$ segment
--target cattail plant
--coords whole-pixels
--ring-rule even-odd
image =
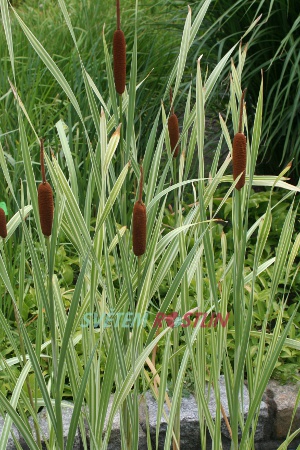
[[[117,29],[114,33],[113,40],[113,63],[114,79],[116,90],[118,94],[122,95],[125,89],[126,79],[126,46],[125,37],[123,32],[120,28],[120,4],[119,0],[116,0],[117,18]]]
[[[178,157],[179,149],[179,145],[178,143],[180,135],[179,134],[179,126],[178,119],[175,113],[174,112],[174,107],[172,101],[172,91],[170,88],[170,101],[172,106],[171,110],[171,114],[168,120],[168,128],[170,140],[171,148],[171,154],[172,152],[174,158]]]
[[[243,132],[243,127],[242,125],[243,117],[244,99],[246,88],[242,94],[240,106],[239,128],[237,133],[235,134],[233,142],[233,152],[232,156],[233,164],[233,179],[236,180],[241,173],[242,175],[235,187],[238,191],[243,187],[245,183],[246,167],[246,137]]]
[[[142,202],[143,184],[143,169],[141,165],[140,169],[140,173],[139,196],[138,201],[135,202],[133,210],[133,251],[136,256],[141,256],[145,253],[146,247],[146,205]]]
[[[39,211],[41,227],[44,236],[48,237],[51,235],[53,219],[54,207],[53,198],[53,194],[52,189],[50,185],[46,180],[45,174],[44,157],[44,152],[43,139],[41,139],[40,144],[40,162],[41,166],[42,182],[38,188],[38,199]]]
[[[7,233],[6,218],[4,210],[1,207],[0,209],[0,235],[4,240],[7,236]]]

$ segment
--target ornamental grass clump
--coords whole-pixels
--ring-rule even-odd
[[[7,236],[7,233],[6,218],[4,210],[1,207],[0,209],[0,235],[4,240]]]
[[[45,174],[44,159],[44,152],[43,141],[41,138],[40,153],[40,159],[42,178],[42,182],[38,188],[38,200],[40,220],[42,232],[47,238],[51,235],[53,219],[54,207],[53,198],[53,194],[52,189],[50,185],[46,180]]]
[[[141,256],[145,253],[146,247],[146,205],[142,202],[143,184],[143,169],[141,165],[140,170],[141,174],[140,179],[139,192],[139,196],[138,201],[135,202],[133,210],[133,251],[136,256]]]
[[[232,157],[233,163],[233,179],[235,180],[242,174],[241,178],[240,178],[235,187],[238,191],[243,187],[245,183],[246,167],[246,137],[242,131],[243,113],[245,89],[242,94],[240,105],[240,109],[239,126],[238,133],[235,134],[233,142],[233,153]]]
[[[171,154],[172,152],[174,158],[178,157],[179,149],[179,145],[178,143],[180,135],[179,132],[179,126],[178,119],[175,113],[174,112],[174,107],[172,101],[172,91],[170,88],[170,101],[172,105],[171,112],[171,114],[168,120],[168,128],[170,141],[171,149]]]
[[[122,95],[125,89],[126,79],[126,43],[124,33],[120,28],[120,5],[119,0],[116,1],[117,17],[117,29],[114,33],[113,40],[113,67],[115,87],[118,94]]]

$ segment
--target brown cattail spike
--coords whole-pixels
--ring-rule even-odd
[[[179,145],[178,143],[180,135],[179,134],[179,126],[178,119],[174,111],[172,96],[172,91],[170,88],[171,115],[168,120],[168,126],[169,134],[171,149],[171,154],[172,152],[174,158],[178,157],[179,151]]]
[[[179,134],[179,126],[178,119],[176,115],[177,114],[172,114],[169,118],[168,122],[169,138],[170,136],[171,151],[175,159],[178,155],[179,151],[179,145],[178,143],[180,135]]]
[[[136,256],[141,256],[145,253],[146,247],[146,205],[142,202],[143,182],[143,171],[142,166],[140,168],[141,174],[139,190],[139,197],[138,201],[134,204],[133,213],[133,251]]]
[[[242,131],[243,131],[242,123],[243,119],[243,114],[245,89],[242,94],[241,100],[240,111],[239,124],[239,128],[238,133],[235,134],[233,142],[233,153],[232,157],[233,161],[233,179],[236,180],[242,173],[242,175],[235,187],[238,191],[243,187],[245,183],[246,167],[246,137]]]
[[[41,164],[42,182],[38,188],[38,201],[40,220],[42,232],[44,236],[49,237],[52,231],[53,215],[54,211],[53,194],[50,184],[46,181],[44,163],[44,152],[43,141],[41,138],[40,156]]]
[[[120,28],[120,7],[119,0],[116,1],[117,17],[117,29],[114,34],[113,41],[113,62],[114,78],[116,90],[118,94],[122,95],[125,90],[126,78],[126,46],[125,37],[123,32]]]
[[[7,236],[7,233],[6,218],[4,210],[1,207],[0,209],[0,235],[4,240]]]

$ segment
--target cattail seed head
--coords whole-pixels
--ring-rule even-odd
[[[4,210],[1,207],[0,209],[0,235],[4,240],[7,236],[7,233],[6,218]]]
[[[242,133],[236,133],[234,137],[233,144],[233,153],[232,157],[233,163],[233,179],[236,180],[242,172],[242,175],[235,187],[238,191],[243,187],[245,183],[246,167],[246,136]]]
[[[114,32],[113,41],[113,63],[114,79],[116,90],[118,94],[122,95],[125,90],[126,78],[126,45],[125,38],[124,34],[122,30],[119,29]]]
[[[242,172],[242,175],[235,187],[238,191],[243,187],[245,183],[246,167],[246,137],[243,132],[243,119],[244,99],[246,88],[242,93],[240,105],[240,109],[239,126],[238,133],[235,134],[233,142],[233,151],[232,155],[233,167],[233,179],[236,180]]]
[[[133,251],[136,256],[141,256],[145,253],[146,247],[146,224],[147,220],[146,215],[146,205],[142,202],[143,186],[143,168],[141,164],[140,169],[140,173],[139,194],[138,201],[134,204],[133,213],[133,221],[132,225],[133,235]]]
[[[145,253],[146,247],[146,207],[144,203],[138,201],[134,204],[133,215],[133,251],[136,256],[141,256]]]
[[[51,234],[52,228],[54,207],[53,198],[53,194],[52,189],[50,185],[46,180],[45,172],[44,159],[44,142],[42,138],[40,141],[40,160],[41,166],[42,182],[38,188],[38,202],[40,219],[41,227],[44,236],[49,237]]]
[[[178,119],[175,113],[173,113],[169,118],[168,122],[169,138],[170,136],[171,151],[175,159],[178,155],[179,151],[179,146],[178,142],[179,138],[179,128]]]
[[[168,127],[170,142],[171,148],[171,152],[174,158],[178,157],[179,150],[179,146],[178,142],[179,138],[179,129],[178,118],[174,112],[173,97],[172,90],[170,87],[170,96],[171,110],[171,114],[168,120]]]
[[[51,235],[54,209],[53,196],[52,188],[48,182],[40,184],[38,188],[38,200],[40,220],[42,231],[44,235],[48,237]]]

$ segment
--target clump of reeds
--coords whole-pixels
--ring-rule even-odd
[[[240,178],[235,187],[238,191],[243,187],[245,183],[246,167],[246,137],[243,132],[243,125],[242,127],[243,117],[244,99],[246,88],[242,94],[240,106],[239,128],[237,133],[235,135],[233,141],[233,152],[232,156],[233,164],[233,179],[235,180],[242,174],[241,178]]]
[[[4,240],[7,236],[7,232],[6,219],[5,211],[1,208],[0,209],[0,235]]]
[[[114,33],[113,40],[113,66],[115,87],[118,94],[122,95],[125,89],[126,79],[126,43],[124,33],[120,28],[120,5],[119,0],[116,0],[117,18],[117,29]]]
[[[171,152],[174,158],[178,157],[179,149],[179,145],[178,143],[180,135],[179,132],[179,126],[178,119],[175,113],[174,112],[174,107],[172,101],[172,91],[170,88],[170,101],[172,106],[171,109],[171,114],[168,120],[168,127],[170,142],[171,148]]]
[[[133,229],[132,233],[133,239],[133,251],[136,256],[141,256],[145,253],[146,247],[146,205],[142,202],[143,184],[143,169],[141,165],[140,172],[139,197],[137,201],[135,202],[133,210],[133,225],[132,223]]]
[[[40,220],[42,232],[47,238],[51,235],[52,229],[53,217],[54,209],[53,194],[52,189],[50,185],[46,180],[45,174],[44,159],[44,152],[43,139],[41,139],[40,144],[40,161],[41,167],[42,181],[38,188],[38,201]]]

